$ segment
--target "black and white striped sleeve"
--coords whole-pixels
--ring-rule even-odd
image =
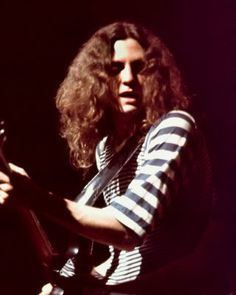
[[[149,230],[153,222],[154,216],[158,216],[158,210],[162,202],[171,203],[171,192],[174,186],[177,186],[177,173],[181,173],[182,161],[181,153],[187,144],[189,136],[196,127],[194,120],[189,114],[183,111],[171,111],[158,123],[153,126],[148,133],[144,142],[145,150],[143,163],[133,179],[129,185],[125,194],[119,197],[114,198],[110,206],[116,218],[123,224],[135,232],[138,236],[143,237]]]

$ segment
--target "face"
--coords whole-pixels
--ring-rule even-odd
[[[129,38],[124,40],[117,40],[114,45],[114,56],[113,56],[111,68],[113,75],[117,76],[118,82],[118,93],[117,97],[121,112],[123,113],[130,114],[136,112],[140,109],[142,96],[142,82],[143,78],[141,72],[143,68],[144,64],[144,50],[138,42],[134,39]]]

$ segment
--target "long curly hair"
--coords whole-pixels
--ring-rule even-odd
[[[185,92],[182,78],[171,53],[159,38],[141,26],[132,23],[124,22],[116,22],[100,29],[84,44],[70,66],[66,77],[59,89],[56,98],[56,105],[61,115],[61,134],[67,141],[69,146],[72,163],[77,167],[81,167],[86,168],[93,164],[96,145],[103,137],[112,133],[114,129],[112,122],[112,110],[116,109],[114,87],[116,78],[111,75],[109,71],[111,64],[114,51],[114,43],[118,40],[132,38],[138,41],[145,51],[144,61],[145,65],[142,71],[143,79],[142,116],[139,129],[144,131],[164,114],[173,109],[187,109],[189,105],[189,100]]]

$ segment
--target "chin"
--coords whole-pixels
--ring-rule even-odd
[[[123,106],[121,111],[123,111],[121,112],[128,115],[129,114],[133,114],[138,112],[138,108],[136,106],[126,105],[127,106]]]

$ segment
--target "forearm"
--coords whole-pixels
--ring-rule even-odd
[[[28,178],[26,177],[17,176],[14,181],[15,187],[17,187],[16,193],[25,207],[26,206],[41,212],[48,217],[69,230],[74,233],[107,245],[112,245],[117,248],[128,250],[132,250],[137,243],[137,237],[129,230],[113,217],[109,207],[103,208],[97,208],[78,204],[68,199],[64,199],[54,195],[39,187]]]
[[[76,204],[76,203],[69,200],[65,200],[67,209],[73,221],[70,224],[71,230],[76,233],[78,233],[86,237],[101,243],[112,245],[117,248],[128,250],[133,249],[136,245],[138,241],[137,236],[129,230],[123,225],[113,217],[112,213],[109,209],[109,207],[103,208],[98,208]]]

